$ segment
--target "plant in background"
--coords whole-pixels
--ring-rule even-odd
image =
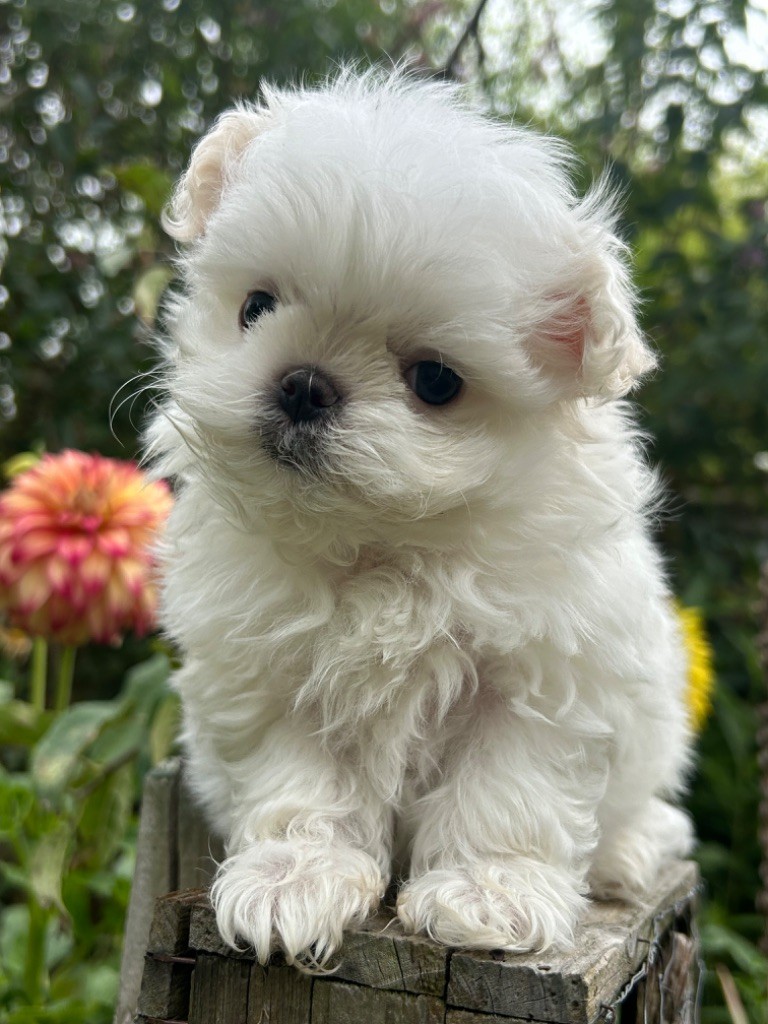
[[[75,647],[87,642],[114,643],[130,628],[142,635],[152,626],[157,598],[151,576],[151,542],[170,509],[170,493],[164,482],[151,482],[132,464],[72,450],[45,456],[36,464],[15,476],[11,487],[0,499],[0,609],[5,610],[10,624],[34,636],[31,698],[36,707],[44,707],[45,645],[48,639],[64,645],[55,704],[59,711],[69,703]]]
[[[175,729],[175,699],[167,692],[168,658],[161,652],[128,673],[122,692],[114,699],[70,703],[76,650],[87,642],[118,644],[126,631],[145,632],[153,628],[156,599],[151,552],[172,504],[166,484],[149,481],[133,464],[67,450],[10,468],[20,470],[0,498],[0,612],[5,619],[0,642],[8,655],[24,658],[31,647],[27,688],[0,681],[0,882],[7,905],[0,915],[0,1019],[15,1024],[50,1021],[102,1022],[113,1002],[117,977],[115,928],[101,934],[94,913],[121,918],[130,878],[130,845],[126,840],[133,821],[137,763],[154,763],[168,753]],[[52,709],[47,698],[49,668],[56,680]]]
[[[152,624],[155,607],[155,592],[148,574],[151,567],[151,541],[170,510],[171,498],[165,483],[149,481],[131,464],[71,450],[57,455],[45,455],[39,463],[17,476],[0,501],[0,605],[7,609],[11,623],[30,633],[45,636],[71,646],[91,640],[104,643],[117,641],[129,627],[142,634]]]
[[[688,683],[686,697],[692,729],[697,732],[701,731],[712,709],[712,696],[715,684],[714,665],[714,654],[708,638],[703,617],[699,609],[678,605],[677,610],[688,659]]]

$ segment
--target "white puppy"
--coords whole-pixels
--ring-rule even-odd
[[[343,929],[375,910],[394,869],[403,876],[396,910],[405,927],[454,946],[521,950],[567,944],[587,894],[641,893],[665,856],[688,850],[688,819],[664,800],[679,794],[688,758],[689,734],[683,697],[685,660],[660,558],[649,538],[648,518],[657,490],[622,398],[654,363],[634,321],[632,292],[604,186],[579,199],[568,178],[569,152],[557,141],[491,121],[465,108],[452,87],[395,76],[344,74],[321,90],[265,90],[262,103],[226,112],[197,146],[173,199],[165,227],[182,242],[185,289],[174,309],[166,401],[152,427],[149,448],[179,488],[165,548],[164,623],[185,657],[175,681],[184,703],[184,739],[194,787],[228,848],[211,893],[223,937],[252,943],[263,962],[278,945],[290,959],[322,964],[341,942]]]

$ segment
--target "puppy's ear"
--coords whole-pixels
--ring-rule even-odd
[[[617,398],[626,395],[637,385],[641,377],[655,367],[656,359],[643,337],[635,316],[636,299],[623,259],[622,246],[610,230],[591,226],[587,231],[592,243],[569,260],[563,290],[547,296],[543,304],[539,324],[531,339],[531,355],[563,397]]]
[[[187,169],[177,184],[169,206],[163,213],[162,222],[168,234],[182,242],[192,241],[204,234],[208,220],[219,204],[226,187],[233,178],[238,163],[252,140],[268,127],[272,119],[267,111],[253,107],[242,106],[226,112],[219,117],[213,127],[195,146]]]

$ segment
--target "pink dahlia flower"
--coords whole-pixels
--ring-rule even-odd
[[[166,484],[149,481],[134,464],[69,450],[56,455],[45,455],[37,465],[19,474],[0,498],[0,607],[10,623],[30,633],[72,646],[90,641],[115,643],[128,628],[142,634],[153,626],[156,606],[156,591],[152,576],[152,544],[170,509],[172,500]]]

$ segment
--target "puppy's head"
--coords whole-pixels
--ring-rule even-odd
[[[186,246],[183,258],[186,288],[177,306],[168,416],[212,484],[236,494],[240,509],[318,516],[326,530],[393,530],[402,538],[411,525],[482,504],[502,505],[516,459],[531,461],[536,426],[552,422],[573,404],[623,396],[654,362],[637,330],[621,247],[613,233],[610,203],[600,187],[580,202],[569,183],[567,151],[558,142],[493,122],[464,108],[451,87],[395,78],[345,75],[321,90],[266,91],[261,106],[243,105],[225,114],[197,146],[165,218],[166,229]]]

